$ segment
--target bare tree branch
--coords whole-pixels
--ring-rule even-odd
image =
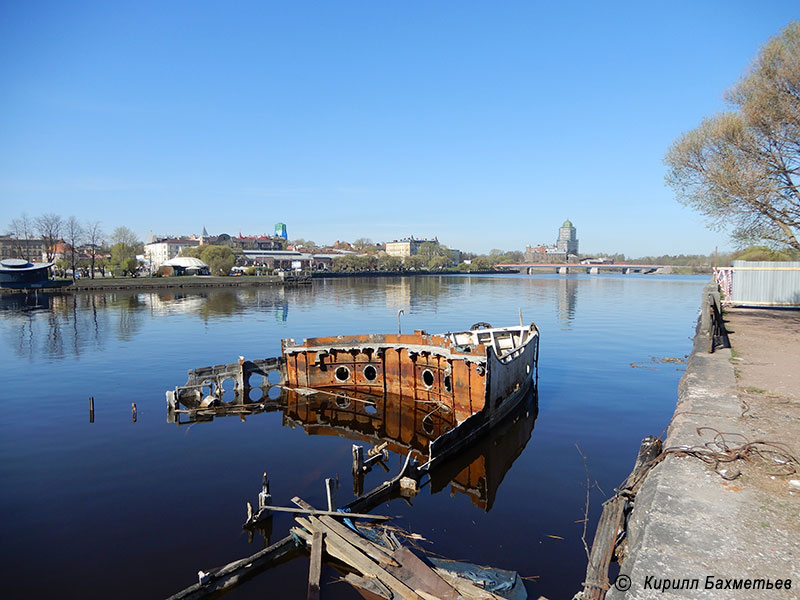
[[[765,240],[800,250],[800,191],[797,179],[800,172],[800,22],[793,22],[763,48],[750,72],[725,97],[737,110],[706,119],[695,129],[683,135],[672,146],[664,159],[669,169],[666,182],[675,190],[678,200],[704,214],[713,228],[731,228],[735,239],[751,242]]]

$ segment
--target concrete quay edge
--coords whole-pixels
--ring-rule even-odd
[[[620,566],[620,574],[630,578],[630,588],[624,592],[612,586],[606,597],[612,600],[693,598],[734,599],[800,599],[800,540],[793,538],[788,528],[781,527],[780,512],[769,510],[776,500],[775,495],[745,480],[727,481],[714,471],[714,466],[693,457],[670,454],[650,471],[636,496],[628,522],[627,554]],[[708,353],[708,321],[705,308],[708,294],[717,289],[710,283],[703,291],[703,305],[692,352],[678,389],[678,401],[663,448],[703,445],[713,437],[714,431],[698,435],[697,427],[713,427],[721,432],[748,434],[743,420],[730,349],[719,349],[712,354]],[[772,581],[791,579],[791,589],[706,589],[709,576],[716,586],[718,581],[767,578]],[[670,580],[669,586],[685,588],[664,590],[664,579]],[[735,473],[737,463],[729,463],[728,467]]]

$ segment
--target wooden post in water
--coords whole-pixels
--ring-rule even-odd
[[[321,573],[322,555],[323,537],[324,535],[322,531],[316,530],[313,534],[311,546],[311,556],[309,570],[309,576],[307,596],[307,600],[319,600],[320,596],[320,585]]]
[[[89,421],[90,423],[94,423],[94,398],[90,396],[89,399]]]
[[[325,482],[327,498],[328,511],[336,511],[336,495],[335,482],[333,478],[326,478]]]
[[[266,508],[272,504],[272,500],[269,488],[269,482],[266,471],[265,473],[264,471],[262,479],[262,489],[258,496],[258,505],[259,513]]]
[[[354,474],[362,472],[364,467],[364,456],[363,447],[362,447],[353,443],[352,447],[353,461],[353,470]]]
[[[353,492],[356,497],[360,496],[363,492],[364,476],[364,456],[363,447],[354,444],[352,445],[353,463]]]

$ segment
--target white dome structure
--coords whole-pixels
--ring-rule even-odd
[[[176,257],[165,262],[160,266],[165,267],[169,267],[173,273],[177,275],[184,274],[193,275],[209,273],[209,266],[203,261],[197,258],[191,257]]]
[[[163,265],[187,269],[199,269],[208,268],[208,266],[205,262],[198,258],[190,257],[177,257],[163,263]]]

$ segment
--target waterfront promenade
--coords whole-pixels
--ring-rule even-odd
[[[748,458],[709,464],[692,455],[670,454],[650,472],[637,495],[629,522],[627,555],[621,564],[620,577],[630,590],[611,589],[607,598],[666,598],[787,599],[800,597],[800,491],[789,482],[800,479],[800,474],[779,475],[791,470],[785,456],[800,457],[800,370],[800,310],[728,309],[724,315],[732,347],[708,354],[707,332],[699,332],[680,387],[677,408],[670,424],[664,448],[698,447],[712,442],[710,449],[720,450],[712,441],[720,431],[729,447],[740,447],[749,442],[766,442],[755,447],[762,452],[744,451]]]

